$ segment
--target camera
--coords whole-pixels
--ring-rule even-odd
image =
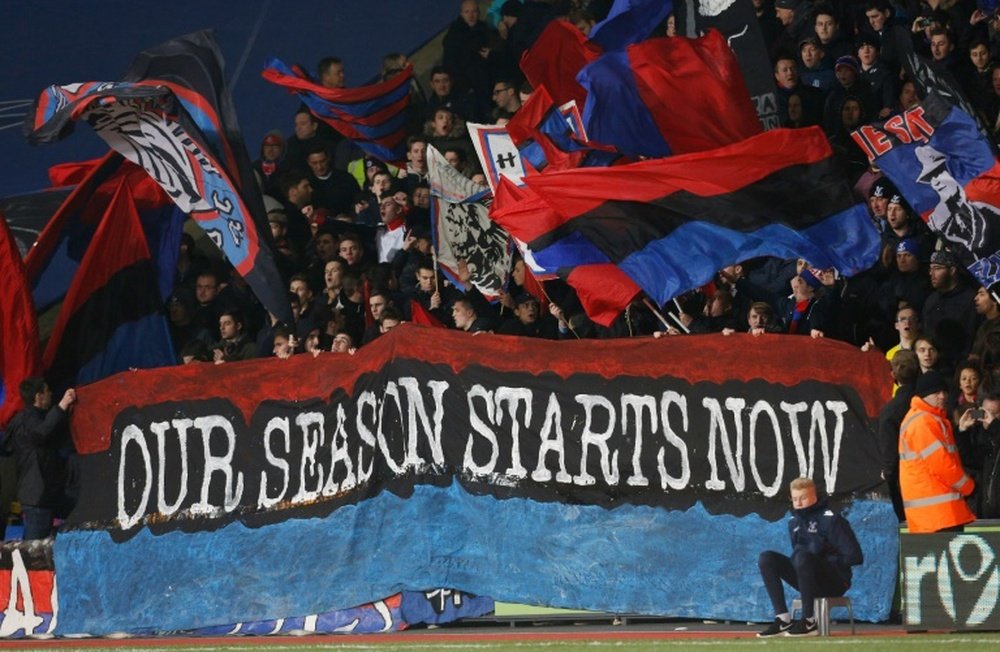
[[[969,411],[971,418],[978,420],[985,418],[985,413],[984,409],[980,408],[974,408]]]
[[[934,22],[932,18],[928,17],[920,17],[917,22],[918,27],[922,28],[926,28],[931,26]]]

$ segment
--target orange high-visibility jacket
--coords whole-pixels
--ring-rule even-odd
[[[911,408],[901,424],[898,450],[900,455],[899,480],[908,529],[913,533],[928,533],[971,522],[976,518],[962,497],[972,493],[975,483],[965,472],[962,466],[951,425],[948,419],[946,410],[932,406],[916,395],[911,401]]]

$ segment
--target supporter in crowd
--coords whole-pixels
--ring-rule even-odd
[[[477,117],[484,117],[490,105],[490,93],[493,88],[495,78],[506,72],[505,44],[496,31],[480,20],[478,0],[463,0],[460,5],[459,15],[447,30],[442,45],[442,56],[443,64],[451,74],[455,92],[460,95],[471,93],[475,101]]]
[[[285,139],[279,130],[272,130],[265,135],[260,148],[260,157],[253,162],[253,167],[262,191],[265,195],[272,195],[279,194],[279,188],[277,180],[284,171],[285,145]]]
[[[859,76],[869,87],[872,104],[876,112],[873,118],[884,119],[892,113],[896,104],[898,95],[897,91],[898,81],[888,66],[884,64],[880,57],[880,43],[878,38],[872,34],[862,33],[857,40],[855,54],[860,65]]]
[[[943,372],[947,372],[947,369],[942,370],[941,359],[938,346],[933,338],[927,335],[921,335],[915,340],[913,349],[917,356],[921,369],[921,373],[926,373],[930,371]]]
[[[774,65],[774,77],[776,83],[779,115],[785,122],[789,120],[788,104],[791,97],[796,95],[801,101],[801,108],[802,114],[800,127],[821,124],[825,94],[819,89],[810,87],[802,83],[798,72],[796,59],[789,55],[779,55]]]
[[[29,377],[20,383],[19,392],[26,407],[13,416],[7,427],[5,448],[13,453],[16,462],[18,481],[17,499],[21,505],[24,530],[22,538],[26,540],[42,539],[53,534],[53,518],[66,516],[72,508],[75,488],[67,483],[72,482],[75,453],[66,423],[68,413],[76,402],[75,389],[67,389],[57,404],[53,405],[52,392],[45,380],[39,377]]]
[[[892,377],[897,388],[893,397],[880,411],[878,421],[878,440],[880,455],[882,462],[882,477],[887,483],[895,512],[900,523],[906,519],[899,487],[899,441],[900,427],[906,415],[910,409],[915,390],[915,384],[921,373],[916,354],[909,350],[901,350],[893,356],[890,363]]]
[[[980,405],[979,397],[981,382],[981,372],[978,365],[973,362],[963,362],[956,371],[953,385],[956,389],[950,395],[952,399],[950,403],[952,419],[953,423],[958,423],[962,415],[971,408],[976,408]]]
[[[799,51],[802,68],[800,72],[800,77],[803,84],[827,92],[832,89],[836,81],[832,65],[825,55],[823,47],[816,36],[809,36],[801,41],[799,45]]]
[[[981,363],[989,346],[1000,351],[1000,308],[995,297],[987,288],[980,286],[974,297],[975,311],[982,319],[975,335],[969,357],[973,361]]]
[[[310,172],[308,179],[312,191],[311,196],[311,202],[313,206],[326,209],[332,215],[353,212],[353,200],[360,191],[357,181],[346,171],[333,169],[329,152],[321,143],[315,143],[310,148],[306,159]]]
[[[976,291],[966,285],[959,274],[956,262],[951,254],[943,250],[935,252],[931,257],[930,270],[930,279],[933,290],[924,305],[922,313],[922,321],[925,332],[931,335],[941,344],[940,351],[946,365],[952,368],[968,354],[976,331],[977,321],[974,300]]]
[[[245,323],[242,315],[234,310],[227,310],[219,317],[219,328],[220,338],[213,348],[213,359],[216,364],[242,360],[248,360],[256,357],[256,345],[249,338],[246,332]]]
[[[492,112],[493,122],[509,119],[521,106],[521,101],[515,83],[510,78],[505,78],[497,81],[492,92],[492,97],[495,107]]]
[[[843,35],[832,7],[828,5],[820,5],[813,10],[814,31],[828,59],[834,61],[844,56],[853,55],[852,45]]]

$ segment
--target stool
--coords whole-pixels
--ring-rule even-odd
[[[820,636],[830,636],[830,609],[836,607],[846,607],[848,611],[852,636],[856,633],[852,604],[850,598],[842,596],[840,597],[822,597],[814,599],[814,615],[817,621],[818,631]],[[792,600],[791,611],[791,616],[794,618],[795,613],[801,610],[801,598],[796,598]]]

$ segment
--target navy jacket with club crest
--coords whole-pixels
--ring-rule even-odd
[[[848,521],[832,510],[825,499],[821,499],[808,508],[794,510],[788,526],[793,552],[802,551],[810,552],[823,558],[835,568],[849,587],[852,577],[851,567],[863,563],[863,553],[855,535]]]

